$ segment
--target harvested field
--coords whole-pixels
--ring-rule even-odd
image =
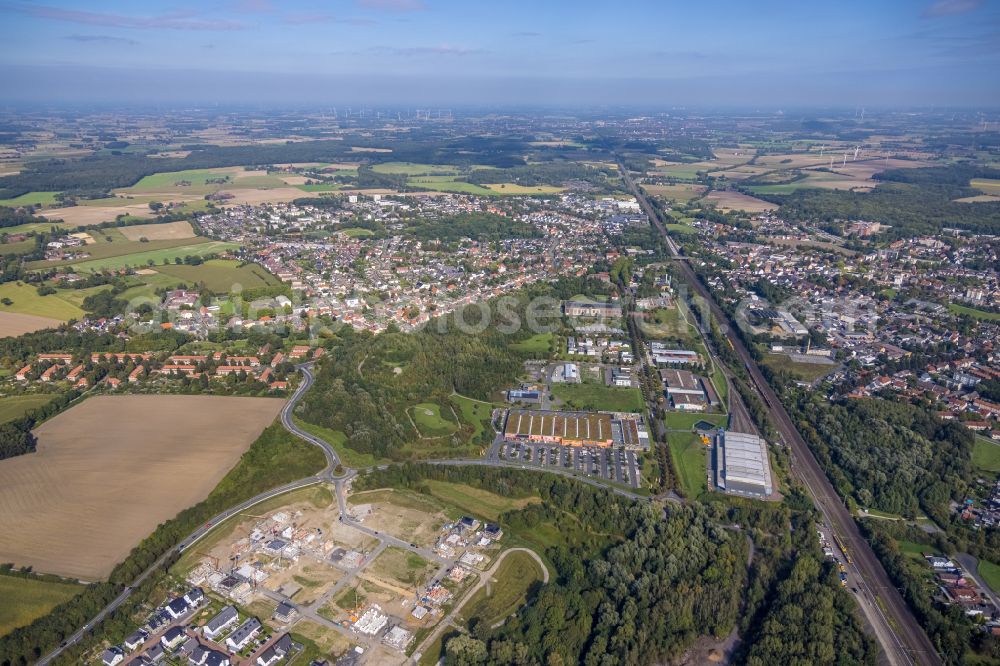
[[[730,191],[713,191],[706,196],[704,200],[711,203],[715,203],[718,208],[724,211],[735,210],[740,210],[748,212],[763,212],[777,208],[776,204],[761,200],[738,192]]]
[[[244,204],[255,205],[266,203],[273,203],[288,202],[304,196],[302,190],[292,187],[277,187],[269,189],[225,189],[226,194],[234,195],[232,198],[219,203],[223,206],[240,205]]]
[[[677,184],[661,185],[649,184],[642,187],[651,195],[661,196],[674,201],[687,202],[703,194],[706,189],[704,185],[682,184]]]
[[[56,319],[28,314],[0,311],[0,337],[16,337],[30,332],[58,326],[62,324],[63,320]]]
[[[157,525],[206,497],[265,427],[273,420],[284,403],[281,399],[166,395],[94,397],[51,419],[36,430],[39,451],[0,462],[0,531],[6,535],[0,544],[0,561],[32,566],[38,570],[89,580],[104,579],[138,542],[154,530]]]
[[[71,226],[88,226],[116,220],[117,215],[128,214],[140,217],[151,217],[152,213],[147,204],[133,204],[126,206],[75,206],[60,208],[54,208],[42,211],[42,215],[50,221],[61,220]]]
[[[137,241],[143,238],[150,240],[161,240],[191,238],[196,234],[188,221],[175,221],[175,222],[121,227],[119,231],[130,241]]]

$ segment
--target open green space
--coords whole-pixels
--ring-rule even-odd
[[[972,462],[978,468],[986,472],[996,473],[1000,473],[1000,444],[997,444],[983,437],[976,436],[972,453]]]
[[[409,177],[406,185],[419,189],[464,194],[472,194],[484,196],[500,196],[502,193],[475,184],[462,181],[456,181],[454,176],[421,176],[417,177]]]
[[[232,292],[235,285],[239,285],[244,289],[252,289],[280,284],[279,280],[258,264],[245,264],[232,260],[213,259],[196,266],[181,264],[155,266],[155,270],[160,273],[183,280],[190,285],[204,283],[211,292],[219,294]]]
[[[554,396],[564,402],[568,406],[573,409],[588,411],[592,410],[603,411],[630,412],[641,412],[644,407],[641,391],[637,388],[627,388],[609,387],[594,383],[584,383],[580,384],[554,384],[551,389]]]
[[[926,544],[920,544],[913,542],[902,540],[896,541],[901,552],[914,559],[924,562],[923,553],[928,552],[933,552],[934,548]]]
[[[678,233],[688,235],[694,235],[698,233],[698,231],[695,227],[685,224],[668,223],[665,226],[667,230]]]
[[[354,238],[363,237],[361,238],[373,236],[375,233],[368,229],[357,227],[347,227],[349,228],[340,229],[339,231],[349,237]]]
[[[451,395],[451,401],[458,409],[460,417],[463,421],[470,424],[475,428],[471,439],[474,442],[479,441],[483,433],[489,429],[490,420],[492,416],[493,405],[457,394]]]
[[[985,582],[994,593],[1000,593],[1000,565],[995,564],[987,560],[980,560],[978,564],[978,572]]]
[[[51,402],[55,395],[53,394],[31,394],[27,395],[20,395],[8,396],[0,398],[0,423],[4,423],[19,418],[28,412],[36,408]]]
[[[793,377],[802,381],[811,382],[821,378],[836,370],[838,366],[833,364],[810,363],[793,361],[785,354],[765,354],[762,363],[774,370],[785,370]]]
[[[385,458],[381,458],[371,454],[360,453],[345,445],[347,437],[344,432],[331,430],[322,426],[310,423],[293,416],[295,424],[307,432],[326,441],[332,445],[339,455],[345,466],[356,468],[365,468],[380,464],[384,464],[391,461]]]
[[[33,253],[36,249],[37,245],[34,238],[26,238],[28,239],[13,243],[6,243],[0,246],[0,255],[19,255],[17,256]]]
[[[190,256],[204,257],[213,254],[221,254],[231,249],[236,249],[238,244],[219,241],[209,241],[178,245],[178,241],[170,241],[171,246],[163,249],[136,252],[99,259],[89,259],[72,264],[75,270],[82,271],[98,271],[106,269],[119,269],[129,267],[155,267],[165,261],[170,262]],[[185,241],[189,242],[196,239],[182,239],[181,244]],[[156,241],[152,241],[146,245],[153,245]]]
[[[485,187],[498,193],[510,195],[544,195],[555,194],[563,192],[565,188],[551,185],[525,186],[509,182],[504,183],[485,184]]]
[[[415,587],[423,584],[430,577],[434,567],[420,555],[399,547],[389,547],[379,555],[371,565],[365,569],[377,577]]]
[[[51,206],[56,204],[56,196],[59,192],[47,191],[42,191],[38,192],[31,192],[12,198],[4,199],[0,199],[0,206],[11,207],[30,206],[34,205]]]
[[[988,321],[1000,321],[1000,313],[989,312],[949,302],[948,307],[953,313],[967,315],[977,319]]]
[[[728,421],[728,415],[724,414],[706,414],[698,413],[668,412],[665,417],[665,424],[667,428],[677,430],[692,430],[698,422],[703,421],[717,426],[724,427]]]
[[[456,175],[461,172],[458,167],[450,165],[440,165],[416,163],[404,162],[386,162],[373,165],[372,170],[377,173],[413,176],[430,175]]]
[[[667,436],[669,452],[678,477],[677,481],[684,496],[690,499],[698,499],[707,491],[706,480],[706,456],[709,449],[702,442],[700,436],[690,433],[682,433],[668,432]]]
[[[83,317],[84,311],[73,300],[81,297],[77,290],[58,289],[56,293],[43,296],[38,295],[37,286],[16,282],[0,283],[0,300],[8,298],[11,302],[10,306],[0,303],[0,312],[12,312],[66,320]]]
[[[467,619],[478,618],[489,626],[511,615],[526,602],[528,593],[532,585],[543,580],[543,574],[537,562],[528,554],[520,551],[515,551],[506,555],[495,572],[493,580],[476,592],[462,607],[461,614]]]
[[[433,403],[420,403],[409,408],[409,414],[423,437],[444,437],[453,433],[460,427],[451,419],[450,409],[442,410],[440,405]]]
[[[317,183],[315,184],[310,184],[296,185],[295,187],[305,192],[319,193],[326,192],[335,192],[344,189],[344,185],[336,183]]]
[[[65,582],[53,582],[13,576],[0,575],[0,637],[16,628],[28,625],[34,620],[47,614],[56,606],[72,598],[82,590],[83,586]]]
[[[212,180],[230,178],[231,181],[233,175],[231,170],[194,169],[172,172],[162,172],[146,176],[128,190],[139,192],[146,191],[155,191],[176,187],[181,190],[208,185],[207,181]],[[183,182],[187,182],[191,185],[178,185]]]
[[[543,354],[549,352],[551,344],[554,335],[550,332],[548,333],[538,333],[524,340],[512,344],[510,347],[516,350],[531,353],[539,353]]]
[[[78,260],[49,261],[45,260],[30,262],[25,267],[31,270],[67,265],[75,265],[141,253],[146,253],[166,249],[195,245],[209,240],[201,237],[143,241],[129,241],[116,229],[110,228],[91,233],[96,242],[84,246],[78,251],[88,254],[88,257]]]
[[[492,521],[497,521],[501,515],[505,512],[520,508],[534,501],[538,501],[538,498],[523,498],[519,499],[498,495],[494,493],[467,485],[428,479],[427,483],[432,495],[461,509],[465,512]]]

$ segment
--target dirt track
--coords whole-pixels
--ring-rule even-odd
[[[104,579],[118,562],[160,523],[204,498],[233,466],[254,439],[275,418],[285,401],[278,399],[199,396],[95,396],[38,427],[38,452],[0,462],[0,561],[32,566],[37,570],[90,580]]]

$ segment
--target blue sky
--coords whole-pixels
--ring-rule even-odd
[[[32,2],[0,0],[0,80],[4,100],[251,103],[272,104],[366,104],[711,105],[778,107],[806,105],[881,106],[1000,106],[1000,0],[841,0],[837,2],[763,0],[680,2],[521,0],[260,0]]]

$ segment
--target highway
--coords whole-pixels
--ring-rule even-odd
[[[805,486],[833,532],[842,540],[852,556],[849,572],[859,590],[859,604],[882,647],[883,653],[890,663],[903,665],[914,664],[933,666],[943,663],[932,644],[880,563],[809,448],[743,342],[736,333],[729,319],[687,262],[681,258],[677,248],[656,213],[623,164],[619,160],[619,168],[625,182],[646,213],[665,239],[678,266],[691,288],[707,303],[748,372],[755,388],[766,407],[782,442],[791,448],[792,456],[792,470]]]

